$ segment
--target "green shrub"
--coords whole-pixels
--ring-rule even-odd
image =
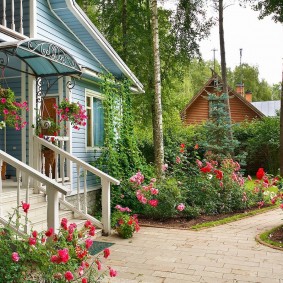
[[[158,206],[154,207],[148,205],[143,207],[143,211],[142,212],[145,216],[156,219],[162,219],[171,218],[177,215],[178,211],[175,207],[180,203],[182,203],[184,199],[183,199],[180,186],[178,184],[177,180],[173,178],[169,178],[161,181],[157,183],[158,190],[159,192],[156,198],[158,201]]]

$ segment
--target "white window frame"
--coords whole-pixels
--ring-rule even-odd
[[[91,122],[91,129],[93,129],[93,98],[96,98],[100,100],[104,100],[105,98],[102,94],[96,91],[88,89],[85,89],[85,106],[86,112],[89,108],[91,111],[91,119],[87,118],[87,123]],[[93,151],[94,149],[98,150],[101,148],[98,146],[94,145],[93,134],[92,132],[91,135],[91,146],[89,146],[87,145],[88,137],[88,130],[86,125],[85,145],[86,150],[89,151]],[[87,106],[87,99],[88,97],[91,98],[90,101],[90,106]]]

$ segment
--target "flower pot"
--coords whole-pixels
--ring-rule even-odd
[[[42,120],[41,119],[40,124],[41,129],[49,129],[51,126],[51,121],[47,120]]]

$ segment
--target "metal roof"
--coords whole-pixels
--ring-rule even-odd
[[[41,77],[59,75],[69,75],[76,74],[80,75],[82,73],[79,65],[73,57],[68,52],[58,45],[50,42],[37,39],[28,39],[19,41],[4,43],[0,43],[0,51],[4,52],[7,54],[17,57],[26,63],[33,71],[35,75]]]
[[[69,27],[76,36],[97,59],[106,71],[112,73],[115,77],[120,78],[124,76],[130,79],[139,92],[144,92],[143,87],[141,83],[119,56],[104,37],[93,24],[86,15],[80,8],[74,0],[49,0],[49,3],[52,10],[57,16],[62,21]]]
[[[266,116],[268,116],[272,117],[276,116],[278,111],[280,111],[280,100],[276,100],[274,101],[268,101],[252,102],[252,105],[256,107],[259,110]]]

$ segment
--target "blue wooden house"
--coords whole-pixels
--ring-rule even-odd
[[[45,216],[49,227],[59,227],[59,207],[71,211],[73,216],[92,220],[108,234],[110,230],[110,182],[118,185],[119,181],[87,164],[94,159],[94,149],[99,149],[103,144],[103,109],[102,105],[103,95],[98,84],[102,78],[102,74],[111,73],[116,79],[128,78],[132,84],[132,91],[138,93],[143,92],[143,86],[84,13],[74,0],[0,0],[0,84],[2,88],[9,88],[13,90],[18,100],[27,101],[29,106],[29,111],[23,114],[23,118],[28,122],[27,127],[19,131],[9,128],[0,131],[0,164],[6,167],[4,175],[11,180],[0,180],[0,221],[5,224],[5,199],[9,199],[9,195],[20,205],[23,189],[26,203],[32,200],[35,193],[40,197],[47,195],[47,212]],[[59,146],[56,146],[35,134],[35,127],[43,115],[53,115],[53,119],[59,119],[54,112],[53,103],[59,103],[65,98],[73,102],[78,102],[86,108],[88,117],[87,126],[78,131],[67,125],[68,130],[60,133],[56,139]],[[102,218],[101,222],[88,215],[88,205],[95,196],[95,191],[102,189]],[[54,154],[55,161],[51,167],[42,152],[43,147],[51,150]]]

